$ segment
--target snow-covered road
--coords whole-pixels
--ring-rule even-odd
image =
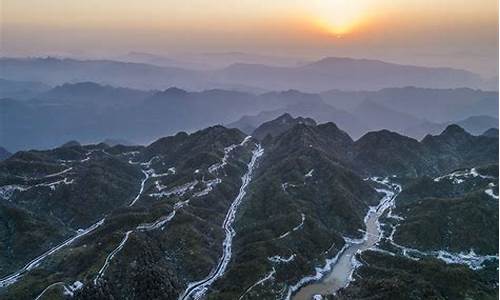
[[[179,299],[183,300],[192,299],[200,299],[204,296],[208,289],[218,278],[222,277],[226,270],[232,255],[232,244],[233,238],[236,234],[232,226],[233,226],[237,211],[242,201],[246,194],[247,187],[251,181],[253,172],[257,161],[264,153],[264,149],[259,145],[257,145],[257,149],[253,151],[253,155],[248,165],[248,169],[242,178],[242,184],[240,187],[239,193],[231,205],[227,213],[222,226],[225,232],[225,238],[223,242],[223,251],[218,263],[211,273],[203,279],[195,282],[189,283],[185,291],[180,295]],[[246,139],[242,144],[248,140]]]
[[[41,255],[29,262],[25,266],[14,273],[5,277],[0,280],[0,288],[6,287],[16,282],[20,278],[27,272],[35,268],[44,260],[48,257],[52,255],[63,248],[71,244],[75,241],[92,232],[99,227],[104,223],[105,219],[101,219],[100,221],[96,223],[84,230],[82,230],[76,235],[70,238],[58,245],[50,249]]]
[[[97,285],[99,281],[102,277],[109,266],[110,262],[114,258],[116,254],[122,250],[129,237],[132,232],[133,231],[127,231],[118,246],[106,257],[104,265],[102,266],[94,280],[94,285]]]

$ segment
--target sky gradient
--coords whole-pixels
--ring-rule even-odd
[[[132,51],[137,51],[168,55],[176,53],[227,52],[233,51],[310,59],[315,59],[326,56],[343,56],[380,59],[394,62],[432,66],[448,66],[468,69],[486,76],[498,75],[498,2],[494,0],[469,1],[461,0],[343,0],[322,1],[316,0],[275,0],[271,1],[243,0],[238,1],[224,0],[213,1],[203,0],[182,1],[178,0],[97,0],[75,1],[43,0],[1,0],[1,54],[5,56],[48,55],[60,55],[88,57],[112,57]]]

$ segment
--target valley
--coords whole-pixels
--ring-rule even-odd
[[[377,191],[385,195],[381,198],[379,205],[370,208],[364,220],[365,226],[364,233],[362,239],[352,239],[344,237],[346,241],[345,248],[342,249],[332,261],[332,263],[325,274],[321,274],[321,278],[317,278],[318,283],[314,283],[301,287],[292,298],[298,300],[308,300],[313,298],[317,295],[332,294],[345,287],[353,280],[352,276],[356,269],[361,263],[356,260],[356,255],[366,250],[371,249],[381,240],[383,232],[381,230],[379,219],[386,211],[395,208],[395,199],[401,190],[401,185],[390,184],[387,178],[383,180],[376,178],[369,178],[373,181],[386,186],[385,189],[378,189]]]
[[[391,262],[395,259],[402,260],[414,270],[435,266],[440,268],[436,276],[448,276],[446,272],[465,272],[473,284],[463,286],[464,293],[489,295],[497,289],[490,270],[498,265],[498,234],[492,231],[498,224],[498,188],[497,137],[474,136],[453,124],[439,135],[428,137],[421,142],[387,131],[370,132],[356,142],[333,123],[318,124],[313,120],[281,116],[256,129],[258,140],[235,129],[216,126],[189,134],[183,132],[159,139],[147,146],[82,145],[73,143],[55,149],[18,152],[0,164],[2,199],[0,213],[7,222],[0,227],[10,248],[25,250],[16,252],[0,251],[1,260],[10,262],[1,269],[0,298],[5,299],[103,299],[131,297],[138,299],[295,299],[359,297],[376,283],[377,268],[385,268],[388,281],[393,272],[400,272]],[[104,193],[107,201],[87,201],[85,205],[77,205],[84,199],[93,199]],[[415,273],[420,284],[432,279],[425,274]],[[27,234],[34,237],[20,240],[14,237]],[[377,265],[370,262],[374,257],[382,257]],[[405,294],[405,284],[396,289]]]

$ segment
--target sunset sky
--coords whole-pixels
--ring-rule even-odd
[[[489,76],[498,74],[498,0],[331,0],[275,0],[271,1],[249,0],[189,0],[96,0],[74,1],[48,0],[1,0],[1,54],[5,56],[43,55],[47,54],[89,57],[110,57],[134,51],[138,51],[169,55],[174,53],[225,52],[234,51],[313,59],[329,56],[344,56],[381,59],[393,62],[433,66],[449,66],[468,69]]]

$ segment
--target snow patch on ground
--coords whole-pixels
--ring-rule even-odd
[[[288,263],[294,260],[296,256],[297,255],[293,254],[288,257],[282,257],[278,255],[272,256],[273,257],[268,257],[268,260],[274,263]]]
[[[446,175],[434,178],[434,182],[439,182],[445,179],[450,180],[455,184],[459,184],[470,178],[474,178],[479,177],[483,179],[493,179],[495,178],[491,176],[483,175],[479,174],[476,168],[470,168],[472,169],[460,170],[456,171]]]
[[[394,241],[394,236],[399,224],[391,225],[392,230],[387,239],[392,246],[400,250],[402,255],[407,258],[414,260],[420,260],[421,258],[430,256],[441,260],[450,264],[462,264],[467,266],[473,270],[478,270],[484,267],[484,263],[487,261],[499,259],[498,255],[484,255],[486,256],[477,255],[472,248],[468,253],[454,253],[443,250],[429,251],[424,251],[413,248],[400,245]],[[490,179],[494,177],[480,175],[473,167],[470,171],[458,171],[445,176],[434,179],[434,181],[438,182],[444,178],[447,178],[455,180],[457,176],[474,177],[479,177],[486,179]],[[390,255],[395,256],[396,254],[386,250],[375,248],[371,250],[387,253],[390,253]],[[386,184],[390,184],[388,181],[378,180],[379,183]],[[393,219],[400,220],[403,218],[392,215]],[[388,217],[391,217],[392,207],[389,212]]]
[[[218,178],[216,178],[214,179],[202,182],[205,184],[205,189],[204,189],[201,191],[194,194],[194,197],[200,197],[208,195],[213,189],[216,186],[222,182],[222,180]]]
[[[286,237],[291,234],[291,233],[300,229],[303,227],[305,219],[305,214],[301,213],[301,219],[300,223],[290,230],[284,233],[277,238],[278,239],[282,239]]]
[[[228,163],[228,160],[230,155],[233,150],[239,146],[243,146],[251,139],[251,135],[244,138],[244,140],[239,144],[233,144],[224,148],[224,153],[223,158],[222,158],[220,163],[216,163],[208,167],[208,171],[212,174],[216,174],[219,170],[223,169]]]
[[[195,180],[182,185],[174,187],[167,191],[161,191],[161,189],[167,188],[165,187],[159,187],[161,192],[157,193],[153,193],[149,194],[151,196],[156,198],[169,197],[173,195],[179,196],[183,196],[186,192],[193,190],[196,185],[198,184],[198,180]]]
[[[287,188],[290,187],[297,187],[297,185],[288,183],[289,182],[284,182],[286,183],[282,183],[281,187],[283,191],[283,192],[287,192]]]
[[[492,189],[496,186],[495,185],[494,183],[490,183],[489,186],[489,188],[485,190],[485,193],[491,197],[496,200],[499,200],[499,196],[494,194],[494,189]]]
[[[0,187],[0,198],[1,198],[5,200],[10,200],[10,199],[16,191],[20,191],[22,192],[28,190],[29,188],[19,185],[6,185]]]
[[[75,281],[74,283],[68,286],[64,286],[64,295],[69,295],[67,296],[73,297],[74,296],[74,292],[83,288],[83,283],[79,281]]]
[[[189,199],[184,201],[180,201],[174,204],[173,210],[167,216],[163,217],[152,223],[138,225],[136,229],[140,231],[148,231],[158,229],[164,229],[164,226],[174,218],[178,210],[189,204]]]

